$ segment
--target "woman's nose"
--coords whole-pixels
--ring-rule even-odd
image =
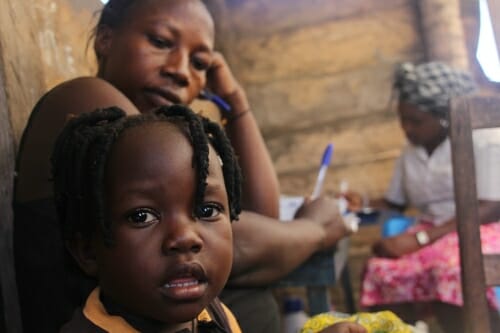
[[[167,255],[187,253],[197,253],[201,251],[203,245],[202,239],[198,233],[197,222],[191,218],[185,218],[181,220],[179,219],[172,221],[168,221],[169,225],[165,229],[165,233],[162,251]]]
[[[189,84],[189,56],[186,52],[181,49],[172,49],[166,57],[164,65],[162,67],[161,72],[162,76],[172,79],[178,86],[184,87]]]

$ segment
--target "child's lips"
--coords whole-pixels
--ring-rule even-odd
[[[178,300],[190,300],[200,298],[205,294],[208,284],[206,275],[201,265],[197,263],[191,263],[189,264],[182,264],[171,267],[170,275],[166,278],[166,282],[160,288],[161,293],[166,297]]]
[[[160,288],[160,292],[166,297],[177,300],[192,300],[201,298],[204,295],[207,288],[207,283],[199,280],[193,277],[183,277],[181,278],[177,278],[170,280],[166,283]]]

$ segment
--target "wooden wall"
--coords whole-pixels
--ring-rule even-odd
[[[423,42],[419,30],[418,11],[414,0],[349,0],[343,1],[259,0],[245,1],[227,0],[208,2],[215,13],[218,31],[218,44],[225,54],[249,94],[251,104],[260,124],[277,169],[283,193],[294,194],[309,194],[312,190],[323,150],[327,143],[333,142],[335,146],[333,165],[327,177],[325,188],[329,192],[337,190],[340,179],[348,180],[352,188],[374,195],[381,194],[387,185],[392,169],[393,162],[404,142],[394,111],[390,106],[392,70],[397,63],[404,61],[418,61],[424,58]]]
[[[312,189],[322,152],[327,143],[333,142],[335,146],[333,167],[328,175],[325,189],[328,193],[337,190],[340,179],[348,180],[352,188],[374,195],[382,194],[391,175],[393,162],[405,140],[391,106],[391,78],[393,66],[402,61],[420,61],[426,58],[425,39],[422,34],[419,0],[307,0],[205,0],[215,17],[218,32],[217,45],[225,53],[237,76],[246,89],[278,171],[283,193],[296,194],[308,194]],[[15,136],[17,142],[33,104],[46,90],[62,80],[81,75],[90,75],[95,72],[92,52],[86,52],[86,45],[92,23],[92,13],[100,7],[99,0],[37,0],[32,2],[5,0],[0,3],[0,42],[5,45],[2,53],[9,107]],[[472,0],[462,0],[466,9],[471,7]]]
[[[16,141],[17,142],[25,126],[28,117],[34,104],[47,89],[66,79],[84,75],[91,75],[94,71],[92,52],[86,53],[86,45],[91,27],[93,11],[100,7],[100,0],[37,0],[33,1],[1,0],[0,5],[0,43],[2,50],[0,57],[0,64],[4,71],[8,105]]]
[[[387,186],[394,161],[405,141],[391,101],[391,76],[396,64],[405,61],[441,60],[466,69],[473,69],[478,80],[487,85],[475,58],[478,28],[477,0],[324,0],[304,1],[298,0],[206,0],[216,19],[218,47],[222,50],[246,89],[276,166],[283,193],[298,195],[309,194],[312,190],[323,150],[327,143],[333,142],[335,146],[333,164],[325,184],[326,193],[338,191],[340,180],[347,180],[351,188],[373,196],[382,195]]]
[[[91,20],[90,5],[94,2],[94,8],[98,8],[98,0],[59,0],[38,0],[34,1],[0,0],[0,7],[0,288],[0,332],[15,333],[22,332],[15,279],[12,248],[12,240],[13,220],[12,207],[15,155],[21,134],[34,104],[46,90],[61,81],[81,75],[90,75],[94,70],[85,53],[85,43]]]

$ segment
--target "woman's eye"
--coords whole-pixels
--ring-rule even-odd
[[[128,221],[129,221],[133,224],[139,226],[143,226],[148,225],[155,222],[159,220],[159,215],[154,212],[150,210],[146,209],[138,209],[130,214],[128,217]]]
[[[210,62],[204,59],[203,59],[195,57],[192,60],[193,67],[197,70],[199,71],[203,71],[207,70],[210,66]]]
[[[162,48],[160,49],[166,48],[170,48],[173,46],[173,42],[171,40],[164,38],[157,37],[152,35],[151,34],[148,38],[151,44],[158,48]]]
[[[205,219],[207,220],[214,219],[220,215],[223,211],[223,207],[218,204],[210,203],[208,204],[204,204],[197,208],[196,211],[196,216],[201,219]]]

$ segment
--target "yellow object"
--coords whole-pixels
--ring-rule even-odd
[[[336,316],[335,313],[324,313],[311,317],[305,324],[300,333],[316,333],[338,322],[346,321],[358,323],[367,329],[367,333],[412,333],[411,327],[403,322],[400,318],[390,311],[380,311],[382,312],[369,313],[363,312],[354,314],[350,316]]]

